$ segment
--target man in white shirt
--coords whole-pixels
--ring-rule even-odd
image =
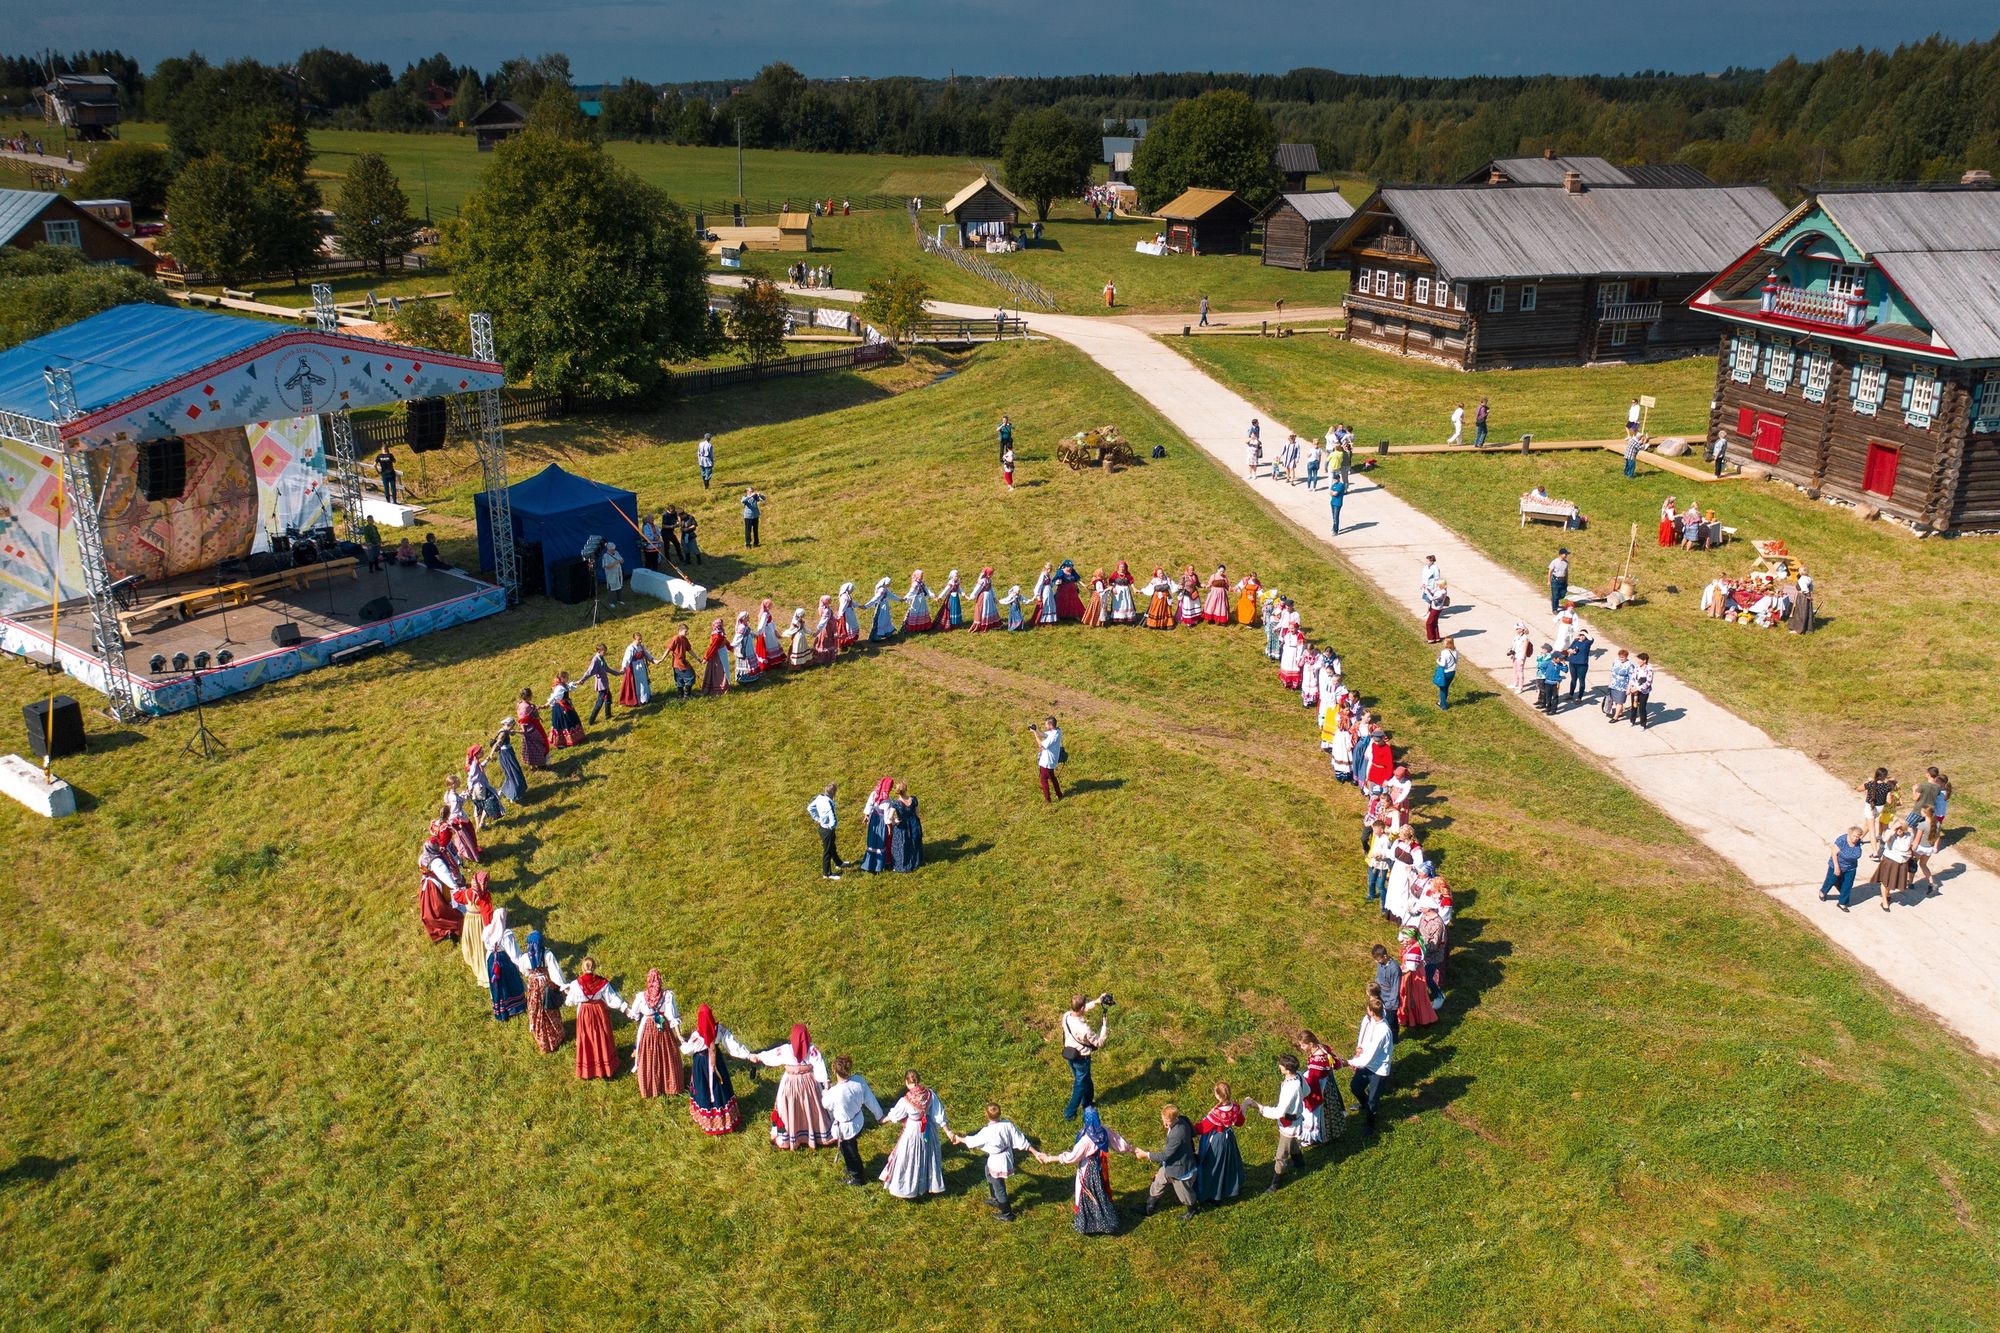
[[[1073,1073],[1072,1091],[1064,1113],[1064,1120],[1074,1119],[1081,1108],[1094,1105],[1094,1083],[1092,1077],[1092,1056],[1105,1042],[1108,1025],[1108,1013],[1102,1014],[1096,1032],[1092,1032],[1086,1016],[1089,1010],[1099,1006],[1104,997],[1093,999],[1080,994],[1073,997],[1070,1008],[1063,1014],[1059,1024],[1063,1042],[1063,1056]]]
[[[865,1124],[864,1112],[871,1112],[879,1124],[885,1112],[866,1080],[852,1075],[852,1057],[842,1055],[835,1058],[831,1067],[836,1081],[821,1092],[821,1103],[832,1120],[845,1170],[844,1183],[853,1186],[865,1186],[862,1161],[858,1150],[857,1139]]]
[[[1390,1071],[1395,1037],[1384,1016],[1384,1002],[1380,996],[1371,995],[1358,1031],[1355,1054],[1350,1062],[1354,1072],[1349,1087],[1365,1117],[1365,1131],[1370,1134],[1377,1132],[1376,1114],[1382,1090]]]
[[[1055,717],[1051,715],[1046,720],[1046,729],[1039,729],[1033,724],[1028,724],[1028,729],[1037,734],[1038,754],[1038,774],[1045,803],[1060,802],[1062,793],[1056,774],[1057,767],[1063,760],[1064,754],[1062,734]]]
[[[1273,1168],[1273,1177],[1265,1192],[1271,1193],[1277,1190],[1284,1175],[1303,1166],[1302,1150],[1298,1142],[1300,1123],[1304,1113],[1304,1079],[1300,1076],[1297,1057],[1289,1052],[1277,1057],[1283,1078],[1276,1104],[1262,1105],[1247,1097],[1242,1104],[1257,1110],[1265,1118],[1277,1121],[1279,1136]]]
[[[697,448],[697,461],[704,491],[709,489],[715,463],[715,453],[711,435],[705,432]]]
[[[838,857],[836,842],[837,816],[834,803],[837,787],[837,783],[830,783],[808,803],[807,812],[819,830],[823,856],[823,878],[831,881],[841,878],[838,871],[847,864]]]
[[[986,1177],[996,1220],[1010,1222],[1016,1219],[1008,1201],[1006,1181],[1014,1171],[1014,1152],[1028,1151],[1040,1162],[1047,1163],[1050,1158],[1036,1150],[1030,1141],[1011,1121],[1001,1118],[998,1104],[988,1103],[985,1107],[986,1125],[970,1136],[949,1135],[951,1142],[987,1154]]]
[[[1450,415],[1451,432],[1445,443],[1449,445],[1458,445],[1462,440],[1465,413],[1463,403],[1455,405]]]

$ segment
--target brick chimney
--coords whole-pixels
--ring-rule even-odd
[[[1966,171],[1961,178],[1961,185],[1970,187],[1987,188],[1993,188],[1995,183],[1993,175],[1990,171],[1974,168]]]
[[[1563,172],[1563,187],[1568,194],[1580,194],[1584,192],[1584,184],[1581,172],[1571,167]]]
[[[1545,161],[1553,161],[1556,156],[1555,150],[1551,147],[1544,148],[1542,156]]]

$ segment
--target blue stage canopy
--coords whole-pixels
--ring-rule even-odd
[[[628,572],[640,567],[637,497],[634,492],[577,476],[553,463],[539,473],[507,488],[517,550],[523,542],[539,544],[542,554],[542,588],[553,585],[549,571],[560,561],[579,556],[587,538],[596,534],[617,545]],[[474,496],[481,569],[493,568],[492,535],[485,491]]]

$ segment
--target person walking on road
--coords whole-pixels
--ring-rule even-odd
[[[1552,613],[1559,613],[1568,591],[1569,579],[1569,549],[1563,546],[1548,566],[1546,578]]]
[[[1206,327],[1210,325],[1209,315],[1210,311],[1210,302],[1206,294],[1201,294],[1199,301],[1199,327]]]
[[[1475,448],[1484,448],[1488,437],[1489,419],[1489,406],[1487,397],[1482,396],[1476,405],[1474,417],[1475,426],[1473,443]]]
[[[1839,910],[1849,912],[1858,863],[1867,840],[1863,828],[1852,826],[1833,840],[1826,874],[1819,891],[1819,900],[1823,902],[1831,895],[1837,892]]]
[[[1345,496],[1348,490],[1348,482],[1345,474],[1336,474],[1329,483],[1329,504],[1333,536],[1339,536],[1341,531],[1341,516]]]
[[[835,807],[837,783],[830,783],[808,803],[807,812],[818,829],[821,842],[823,863],[823,878],[829,880],[841,879],[839,871],[848,865],[838,857],[836,841],[837,833],[837,813]]]
[[[1054,716],[1048,716],[1046,730],[1040,729],[1030,722],[1028,729],[1037,735],[1038,774],[1045,803],[1060,802],[1063,795],[1057,776],[1057,766],[1066,758],[1061,731]]]
[[[752,486],[746,488],[741,501],[745,543],[746,547],[756,547],[760,545],[760,528],[761,506],[766,497]]]

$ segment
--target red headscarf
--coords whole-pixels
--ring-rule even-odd
[[[719,1030],[711,1008],[707,1003],[698,1005],[695,1022],[695,1029],[697,1034],[712,1050],[715,1045]]]
[[[586,999],[594,999],[597,995],[608,983],[606,978],[594,972],[586,972],[580,974],[577,979],[577,984],[582,991]]]
[[[792,1028],[790,1035],[790,1046],[796,1063],[804,1064],[808,1062],[813,1045],[807,1025],[797,1022]]]

